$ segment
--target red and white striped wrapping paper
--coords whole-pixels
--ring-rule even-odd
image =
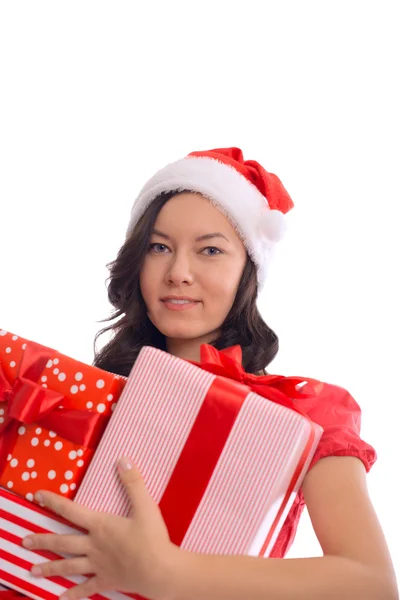
[[[172,540],[186,550],[214,554],[240,554],[268,556],[293,502],[322,434],[322,428],[297,412],[258,395],[234,382],[207,372],[187,362],[153,348],[146,347],[141,351],[114,412],[74,500],[92,509],[127,516],[130,510],[130,504],[116,470],[116,462],[121,455],[130,455],[140,469],[150,494],[159,505]],[[8,536],[0,548],[8,563],[7,568],[0,571],[0,582],[20,590],[35,599],[52,600],[74,581],[82,581],[83,577],[33,579],[28,570],[33,563],[46,560],[47,553],[28,551],[20,546],[20,539],[39,526],[50,531],[61,532],[71,528],[45,515],[44,510],[18,497],[18,517],[7,496],[8,515],[2,514],[2,527]],[[242,394],[240,408],[227,429],[224,414],[231,410],[227,398]],[[214,465],[217,439],[224,428],[227,434]],[[137,596],[114,592],[101,595],[114,600]],[[209,466],[210,476],[205,478],[205,465]],[[29,588],[34,582],[43,592]],[[198,481],[203,479],[203,489],[199,489]]]
[[[79,530],[68,525],[65,521],[23,498],[0,487],[0,582],[9,587],[35,600],[57,600],[64,591],[86,580],[84,576],[36,578],[29,573],[32,565],[67,557],[67,555],[61,555],[46,551],[30,551],[21,546],[23,537],[31,533],[37,533],[80,534]],[[115,591],[91,596],[94,600],[130,600],[130,597]]]

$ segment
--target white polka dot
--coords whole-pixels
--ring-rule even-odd
[[[7,483],[7,487],[10,488],[12,488],[14,484],[13,483],[12,481],[8,481]]]
[[[2,407],[0,410],[0,415],[3,415],[5,411]]]
[[[82,449],[80,449],[77,451],[77,455],[80,457],[83,456],[83,452],[84,453]]]
[[[63,445],[64,444],[60,441],[57,441],[54,446],[56,450],[58,450],[62,449]]]
[[[49,360],[46,366],[46,368],[51,368],[53,365],[53,361],[51,360]]]
[[[65,493],[64,494],[68,492],[69,490],[69,486],[65,483],[61,485],[60,488],[61,493]]]
[[[20,426],[22,427],[19,427],[18,431],[19,435],[23,435],[26,431],[26,428],[24,426]]]
[[[49,437],[53,438],[56,437],[57,434],[55,432],[51,431],[49,433]]]
[[[54,470],[50,470],[48,473],[48,478],[51,479],[55,479],[56,475],[56,472]]]
[[[18,464],[18,460],[15,458],[13,458],[10,463],[11,468],[12,467],[16,467]]]
[[[100,403],[99,405],[98,403],[97,410],[99,413],[103,413],[105,411],[106,407],[107,406],[103,403]]]
[[[43,383],[42,386],[43,388],[47,388],[48,387],[46,383]]]
[[[83,374],[81,372],[77,372],[75,375],[75,380],[77,381],[81,381],[83,378]]]
[[[65,479],[70,480],[72,479],[74,474],[73,471],[69,470],[67,471],[66,471],[64,475]]]
[[[27,345],[25,342],[22,346],[22,349],[25,350],[27,346]]]
[[[104,380],[100,379],[96,382],[96,387],[100,389],[102,389],[105,385],[105,384]]]
[[[42,376],[41,379],[42,382],[46,382],[47,380],[47,376]]]
[[[25,494],[27,495],[25,496],[28,501],[33,501],[33,494],[29,492],[30,493]]]
[[[62,372],[58,375],[59,382],[60,381],[65,381],[66,379],[66,374]]]
[[[30,479],[30,475],[29,472],[23,472],[21,477],[22,477],[23,482],[24,481],[28,481]]]
[[[79,389],[77,385],[72,385],[74,386],[71,386],[70,391],[73,395],[74,394],[78,393]]]
[[[76,483],[72,483],[71,485],[70,483],[70,489],[73,490],[76,488]]]
[[[111,405],[111,411],[115,411],[114,410],[117,405],[116,403],[115,403]]]
[[[8,454],[7,459],[8,461],[11,460],[12,456],[12,454]]]
[[[90,401],[86,403],[86,407],[90,409],[91,408],[93,407],[93,402]]]
[[[0,419],[0,424],[2,424],[5,420],[5,418],[1,416]]]
[[[34,459],[29,459],[26,463],[28,467],[29,468],[33,468],[35,464],[35,463]]]
[[[12,368],[16,366],[16,362],[15,361],[11,361],[10,363],[10,367],[12,367]]]
[[[59,359],[57,358],[56,357],[53,361],[54,364],[59,364]]]
[[[109,394],[107,397],[108,402],[109,401],[112,401],[114,397],[113,394]]]
[[[86,390],[86,386],[85,384],[81,384],[79,387],[80,391],[84,391]]]
[[[62,409],[64,408],[63,405],[59,405],[59,408]]]
[[[17,334],[16,336],[15,334],[12,338],[13,341],[16,341],[18,338]]]
[[[72,451],[74,450],[70,451],[68,455],[71,460],[77,459],[76,458],[77,455],[76,451]]]
[[[84,461],[80,459],[80,460],[77,461],[77,465],[78,467],[82,467],[84,465]]]
[[[0,329],[0,336],[4,336],[7,335],[8,332],[2,329],[1,331]]]
[[[11,347],[7,347],[5,351],[7,354],[11,353]]]
[[[37,477],[37,473],[36,471],[32,471],[31,474],[31,478],[34,479]]]
[[[46,439],[44,442],[44,446],[46,446],[46,447],[50,445],[50,443],[51,443],[49,439]]]
[[[36,428],[35,433],[39,435],[42,433],[42,429],[40,428]]]
[[[33,437],[35,438],[32,438],[31,443],[32,446],[37,446],[39,442],[39,439],[37,437]]]
[[[57,375],[59,373],[59,369],[57,368],[56,367],[53,371],[54,375]]]

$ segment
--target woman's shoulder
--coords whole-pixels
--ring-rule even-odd
[[[361,406],[349,391],[341,385],[306,377],[304,381],[310,381],[314,386],[315,394],[294,399],[294,404],[300,408],[311,420],[321,426],[323,431],[319,446],[309,469],[320,459],[326,456],[355,456],[364,462],[367,473],[378,458],[374,447],[361,438],[362,412]]]

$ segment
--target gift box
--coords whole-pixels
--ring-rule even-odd
[[[121,392],[126,382],[126,378],[106,372],[100,369],[75,360],[52,349],[0,329],[0,486],[13,491],[30,500],[37,489],[46,489],[73,498],[90,462],[98,442],[103,433]]]
[[[242,367],[239,347],[218,351],[210,346],[202,346],[201,365],[185,361],[154,348],[146,347],[142,349],[74,500],[94,510],[125,516],[130,513],[130,503],[116,470],[116,462],[123,455],[131,456],[140,469],[150,494],[158,504],[168,529],[171,541],[185,550],[213,554],[242,554],[268,557],[295,498],[323,431],[296,407],[292,399],[318,393],[316,381],[273,375],[259,377],[245,373]],[[34,579],[29,572],[31,565],[60,557],[49,553],[28,551],[21,546],[21,539],[31,531],[54,531],[60,533],[79,531],[37,506],[15,496],[12,502],[19,504],[18,515],[7,493],[0,491],[8,508],[2,515],[3,540],[0,544],[0,552],[7,565],[0,573],[0,581],[11,587],[16,587],[34,599],[53,600],[66,589],[85,579],[80,577]],[[115,591],[97,596],[111,598],[140,598],[134,594],[125,594]]]
[[[241,366],[241,350],[238,345],[223,352],[204,344],[201,349],[201,367],[151,347],[142,350],[128,379],[127,384],[74,500],[92,509],[122,516],[129,515],[130,503],[115,468],[116,460],[123,455],[131,456],[140,469],[150,494],[159,505],[173,543],[186,550],[210,554],[242,554],[258,556],[268,556],[306,473],[323,431],[296,407],[292,399],[318,393],[319,382],[300,378],[271,375],[260,377],[246,373]]]
[[[30,533],[56,533],[60,534],[79,533],[78,529],[70,526],[65,520],[43,509],[38,505],[0,487],[0,582],[9,587],[35,600],[57,600],[64,591],[82,582],[87,578],[80,576],[37,578],[30,575],[30,570],[33,565],[66,557],[66,555],[61,555],[46,551],[29,551],[22,546],[22,539]],[[91,596],[95,600],[130,600],[130,596],[115,592],[108,592]]]

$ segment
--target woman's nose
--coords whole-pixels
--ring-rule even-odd
[[[177,253],[172,255],[169,263],[168,268],[166,275],[167,282],[179,285],[183,283],[190,284],[193,282],[193,276],[191,262],[188,256],[184,253]]]

